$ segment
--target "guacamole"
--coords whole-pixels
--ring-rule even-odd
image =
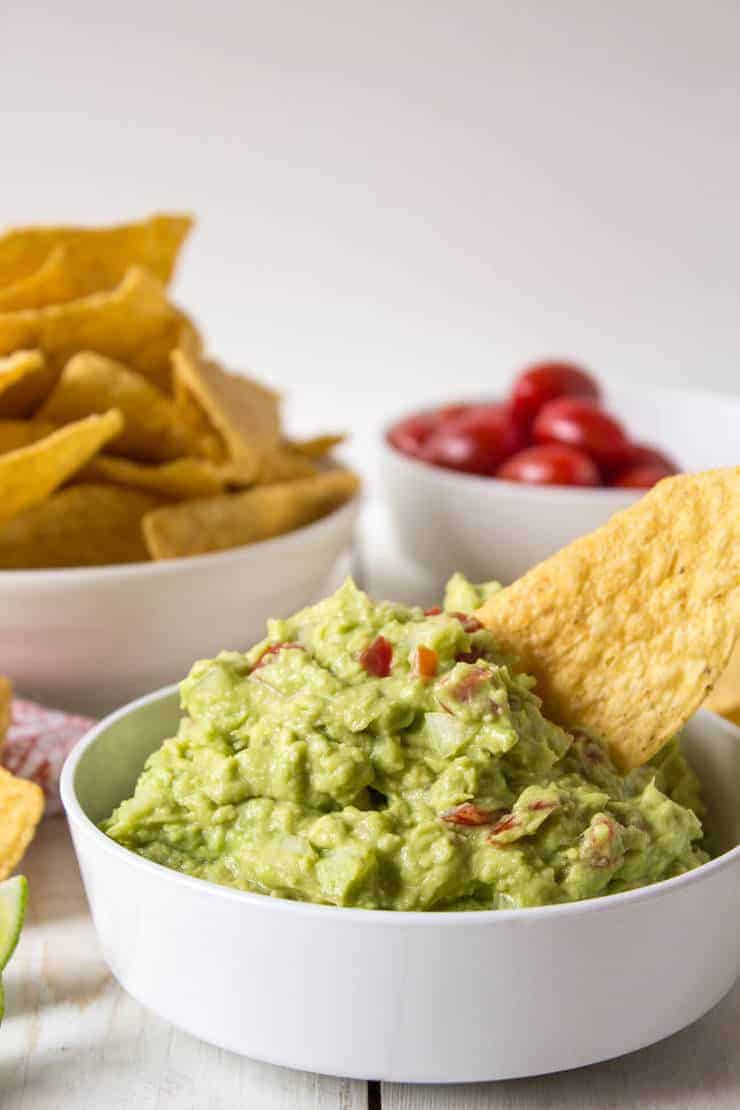
[[[532,678],[518,673],[471,613],[497,585],[476,587],[457,574],[448,586],[443,610],[373,602],[349,580],[331,597],[289,619],[269,621],[267,638],[246,653],[230,652],[196,663],[180,688],[184,715],[177,734],[150,756],[132,797],[122,803],[102,826],[110,837],[146,858],[190,875],[249,891],[323,904],[397,910],[476,910],[535,906],[588,898],[634,888],[687,871],[704,862],[699,787],[674,740],[650,764],[623,776],[616,771],[599,739],[583,731],[567,732],[543,716]]]

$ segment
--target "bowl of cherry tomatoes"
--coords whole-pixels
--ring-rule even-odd
[[[382,465],[384,487],[402,546],[409,557],[441,577],[456,568],[470,575],[509,582],[577,536],[597,528],[615,512],[627,507],[658,481],[674,473],[737,464],[740,460],[740,397],[657,388],[603,386],[592,373],[570,362],[552,361],[531,365],[516,376],[505,399],[459,400],[409,413],[389,425],[383,434]]]

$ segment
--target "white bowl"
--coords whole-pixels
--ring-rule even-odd
[[[81,568],[0,572],[0,673],[9,675],[24,694],[64,709],[99,715],[143,693],[182,678],[196,658],[213,656],[223,648],[244,649],[263,637],[266,618],[289,614],[327,593],[337,561],[351,546],[359,503],[357,497],[319,521],[274,539],[213,554],[159,562]]]
[[[629,506],[641,495],[636,492],[606,488],[540,487],[455,472],[412,459],[393,448],[383,436],[381,451],[382,480],[400,543],[407,555],[443,580],[457,569],[480,581],[494,577],[507,584],[575,538],[600,526],[615,512]],[[668,451],[685,470],[693,471],[740,463],[740,397],[690,391],[634,387],[607,390],[606,405],[623,420],[632,439],[648,442]]]
[[[173,1024],[213,1044],[258,1059],[302,1069],[352,1077],[425,1082],[479,1081],[544,1073],[584,1065],[643,1047],[695,1021],[730,989],[740,970],[740,730],[711,714],[700,711],[686,730],[686,750],[702,779],[724,855],[685,875],[637,891],[566,905],[496,912],[418,913],[359,910],[313,905],[246,893],[182,875],[144,859],[111,841],[95,825],[131,792],[146,757],[177,727],[178,695],[172,687],[143,698],[101,722],[73,751],[63,770],[61,791],[102,951],[115,976],[130,994]]]

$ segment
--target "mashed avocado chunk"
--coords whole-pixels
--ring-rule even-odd
[[[349,580],[331,597],[289,619],[269,621],[267,638],[246,653],[230,652],[196,663],[180,688],[184,715],[177,733],[149,757],[132,797],[122,803],[102,826],[110,837],[148,859],[194,876],[254,892],[319,903],[393,910],[474,910],[534,906],[588,898],[639,887],[686,871],[704,862],[699,787],[675,740],[647,765],[623,777],[615,769],[597,738],[584,732],[567,732],[543,716],[532,678],[514,671],[489,634],[470,613],[497,584],[476,587],[457,574],[447,587],[444,611],[373,602]]]

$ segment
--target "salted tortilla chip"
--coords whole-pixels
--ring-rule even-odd
[[[517,655],[523,670],[536,676],[547,713],[564,726],[586,726],[605,739],[617,764],[626,769],[643,764],[684,725],[726,668],[740,624],[740,467],[667,478],[626,511],[617,514],[594,533],[580,538],[489,599],[476,614],[505,650]]]
[[[187,427],[189,439],[193,446],[193,452],[200,457],[216,463],[225,463],[228,457],[226,446],[221,436],[217,433],[196,401],[175,379],[173,379],[174,401],[179,421]]]
[[[740,723],[740,639],[738,639],[728,664],[716,683],[711,693],[705,702],[704,707],[729,719],[736,723]]]
[[[280,437],[279,399],[277,394],[255,381],[244,376],[230,373],[213,361],[194,356],[192,352],[180,349],[172,355],[175,395],[185,407],[187,397],[201,410],[207,425],[220,436],[225,445],[227,458],[240,482],[245,484],[256,480],[263,458],[278,445]]]
[[[12,684],[8,678],[0,675],[0,754],[2,750],[11,720],[11,711],[13,692]]]
[[[147,271],[133,266],[113,291],[93,294],[67,303],[34,310],[0,313],[0,356],[21,348],[35,347],[44,351],[50,364],[58,371],[71,356],[81,350],[90,350],[119,360],[143,374],[166,391],[171,384],[170,352],[181,341],[184,330],[192,342],[196,342],[193,326],[181,312],[168,301],[162,283]]]
[[[68,249],[63,246],[57,246],[48,255],[41,265],[29,275],[10,285],[0,288],[0,312],[7,312],[42,308],[52,304],[58,304],[79,298],[97,290],[90,287],[88,274],[71,267]]]
[[[142,375],[111,359],[85,350],[77,354],[68,361],[55,387],[36,414],[38,418],[58,424],[64,424],[92,413],[101,413],[113,408],[119,409],[125,420],[123,429],[108,446],[109,451],[142,461],[168,461],[187,454],[191,451],[190,431],[172,400]]]
[[[279,535],[308,524],[329,513],[351,498],[360,486],[357,477],[349,471],[334,470],[296,481],[256,487],[247,491],[160,508],[148,514],[142,522],[145,539],[151,558],[161,559],[195,555],[253,543]]]
[[[8,877],[22,858],[33,837],[44,810],[44,793],[38,785],[25,779],[17,778],[0,766],[0,881]]]
[[[0,417],[15,418],[26,416],[36,408],[47,394],[55,378],[55,372],[47,366],[44,354],[38,350],[18,350],[0,359]]]
[[[42,368],[44,363],[43,353],[37,350],[20,350],[0,359],[0,395],[7,393],[10,389],[29,375]]]
[[[0,309],[3,289],[9,294],[14,285],[17,297],[22,282],[28,282],[27,289],[36,289],[35,303],[13,305],[18,308],[42,307],[37,293],[51,272],[53,282],[60,282],[59,273],[49,261],[51,254],[60,248],[64,250],[64,277],[79,284],[79,291],[71,295],[77,297],[95,291],[114,288],[131,266],[143,266],[166,285],[172,276],[180,249],[194,222],[188,215],[160,214],[139,222],[102,228],[70,227],[29,227],[9,231],[0,237]],[[44,279],[39,272],[47,265],[47,275]],[[42,303],[56,303],[53,299]]]
[[[54,424],[40,420],[0,420],[0,454],[9,452],[36,442],[57,429]]]
[[[65,487],[40,504],[21,513],[5,525],[0,525],[0,570],[93,566],[144,561],[149,558],[140,529],[143,516],[161,503],[160,499],[142,491],[109,485],[79,484]]]
[[[99,455],[88,464],[78,476],[83,481],[101,482],[154,492],[168,498],[182,500],[212,496],[222,493],[225,487],[224,478],[218,467],[207,460],[194,458],[183,458],[157,465],[147,465],[116,457]]]
[[[310,476],[318,472],[319,468],[315,462],[323,458],[336,446],[345,440],[345,435],[327,434],[300,441],[283,440],[263,457],[256,481],[260,484],[290,480]],[[235,479],[235,484],[239,484],[239,475],[238,470]]]
[[[347,438],[345,434],[324,434],[303,440],[288,440],[289,447],[312,459],[319,459],[324,457],[332,451],[334,447],[341,445]]]
[[[309,477],[318,472],[319,468],[313,460],[286,443],[281,443],[263,456],[256,481],[260,484],[265,484],[290,481],[301,478]],[[241,485],[241,468],[237,467],[233,473],[233,484]],[[226,465],[225,470],[227,474],[231,473],[230,468]]]
[[[10,520],[21,511],[38,504],[83,466],[123,428],[123,416],[115,409],[101,415],[93,415],[62,428],[35,443],[0,456],[0,523]]]

